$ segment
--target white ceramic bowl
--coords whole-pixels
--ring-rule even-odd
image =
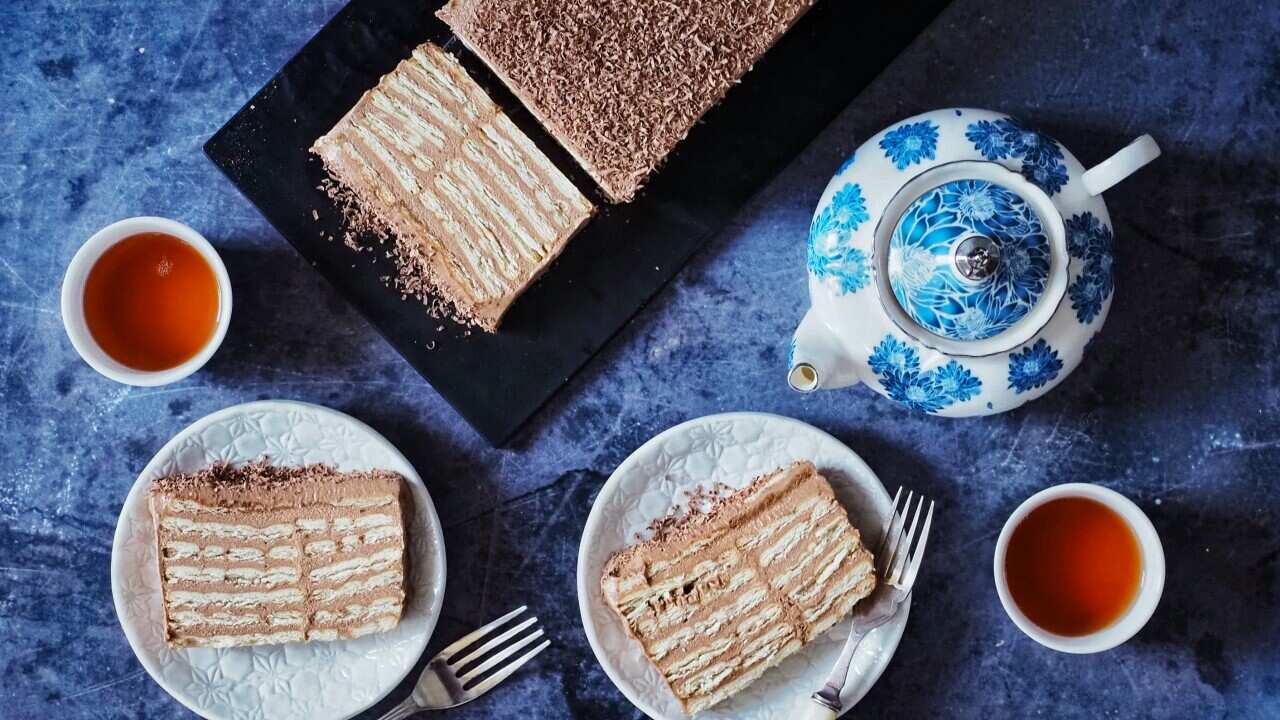
[[[1035,494],[1022,503],[1007,520],[997,541],[994,559],[995,583],[1000,600],[1006,612],[1020,630],[1042,645],[1065,653],[1084,654],[1104,651],[1124,643],[1139,631],[1151,617],[1162,595],[1165,577],[1165,559],[1161,542],[1150,520],[1136,504],[1119,493],[1098,485],[1083,483],[1070,483],[1050,487]],[[1101,503],[1122,517],[1133,532],[1141,552],[1142,574],[1137,595],[1128,610],[1113,623],[1094,633],[1081,636],[1065,636],[1050,632],[1036,625],[1018,608],[1009,591],[1005,570],[1007,548],[1014,530],[1032,510],[1052,500],[1069,497],[1092,499]]]
[[[200,233],[180,222],[158,217],[135,217],[116,222],[95,233],[77,252],[71,261],[64,277],[61,294],[61,314],[67,334],[77,352],[88,364],[105,377],[121,383],[138,386],[156,386],[171,383],[186,377],[202,367],[220,346],[229,326],[232,308],[232,291],[226,267],[213,247]],[[107,249],[130,236],[149,232],[163,233],[179,238],[197,250],[213,270],[218,283],[219,307],[216,327],[208,343],[194,356],[180,365],[160,371],[144,371],[129,367],[115,360],[100,347],[88,329],[83,306],[84,289],[90,270]]]

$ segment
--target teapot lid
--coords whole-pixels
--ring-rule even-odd
[[[986,179],[956,179],[929,189],[911,202],[897,220],[888,247],[888,281],[896,300],[912,321],[931,334],[956,341],[982,341],[1005,332],[1027,316],[1044,294],[1050,277],[1052,249],[1042,219],[1022,197],[1009,188]]]

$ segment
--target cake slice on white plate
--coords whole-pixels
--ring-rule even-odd
[[[149,505],[155,525],[159,571],[164,602],[166,643],[174,647],[225,647],[319,640],[349,639],[392,629],[399,623],[406,597],[406,518],[410,501],[402,476],[388,470],[341,472],[330,466],[277,467],[263,462],[237,467],[221,464],[193,473],[174,474],[155,480],[149,491]]]
[[[600,584],[606,600],[689,715],[708,708],[737,693],[847,615],[858,601],[870,594],[876,585],[873,559],[826,480],[807,460],[766,474],[734,493],[695,501],[687,513],[658,522],[654,538],[616,553],[606,564]]]

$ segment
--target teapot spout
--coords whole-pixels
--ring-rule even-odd
[[[808,393],[820,389],[832,389],[856,384],[859,380],[848,353],[828,327],[823,323],[814,310],[810,309],[801,322],[794,335],[789,355],[787,381],[791,388],[799,392]]]

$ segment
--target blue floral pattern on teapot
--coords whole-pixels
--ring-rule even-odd
[[[870,283],[868,255],[848,241],[848,235],[869,218],[858,184],[849,183],[839,190],[824,211],[815,216],[811,225],[808,244],[808,269],[817,277],[834,280],[839,293],[855,292]]]
[[[914,321],[937,335],[966,340],[984,339],[1005,331],[1027,314],[1046,286],[1050,267],[1050,247],[1040,220],[1020,197],[1004,187],[981,180],[957,180],[936,188],[917,198],[900,218],[889,247],[889,282],[898,301]],[[977,282],[964,278],[948,260],[959,242],[974,235],[990,239],[999,252],[1000,264],[989,277]]]
[[[1112,274],[1113,264],[1113,238],[1111,229],[1088,211],[1066,220],[1067,245],[1070,255],[1083,263],[1085,267],[1068,290],[1072,305],[1081,324],[1090,322],[1101,313],[1103,304],[1110,298],[1114,285]]]
[[[981,120],[968,126],[965,135],[983,155],[987,160],[998,160],[1006,158],[1018,158],[1022,160],[1021,173],[1029,180],[1051,195],[1060,191],[1069,179],[1066,167],[1062,162],[1062,151],[1056,142],[1050,138],[1026,127],[1012,118],[1002,118],[994,121]]]

